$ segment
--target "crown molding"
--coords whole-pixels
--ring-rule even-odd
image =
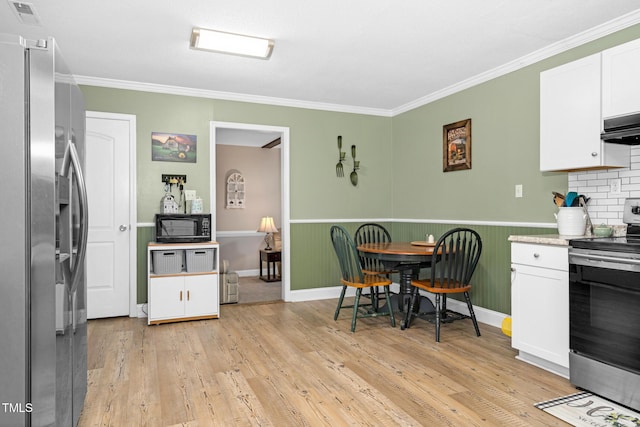
[[[77,84],[83,85],[149,92],[177,95],[224,100],[298,108],[378,116],[391,117],[391,110],[363,107],[306,101],[292,99],[262,96],[228,92],[181,87],[140,82],[75,75],[74,77]]]
[[[169,94],[243,102],[307,109],[388,117],[392,117],[422,106],[469,88],[515,71],[571,49],[640,23],[640,9],[553,44],[488,71],[477,75],[393,109],[384,109],[315,102],[283,98],[271,97],[164,85],[140,82],[101,78],[86,76],[74,76],[77,83],[84,85]]]

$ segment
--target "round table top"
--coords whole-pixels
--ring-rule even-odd
[[[432,255],[434,247],[430,246],[417,245],[410,242],[388,242],[384,243],[363,243],[356,248],[362,252],[382,254],[416,256]]]

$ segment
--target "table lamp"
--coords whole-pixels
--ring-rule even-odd
[[[257,231],[266,233],[265,238],[266,247],[265,250],[271,250],[270,241],[272,237],[272,233],[279,232],[275,226],[274,221],[272,217],[262,217],[260,225]]]

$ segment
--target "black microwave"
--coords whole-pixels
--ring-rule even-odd
[[[156,242],[167,243],[189,243],[206,242],[211,241],[211,214],[156,214],[155,219]]]

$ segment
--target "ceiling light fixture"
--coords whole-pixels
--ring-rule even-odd
[[[191,48],[195,49],[260,58],[265,59],[270,58],[274,44],[273,40],[243,35],[212,30],[195,27],[192,31],[190,44]]]

